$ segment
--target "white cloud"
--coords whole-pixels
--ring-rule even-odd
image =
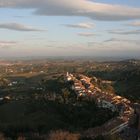
[[[91,37],[95,35],[95,34],[87,32],[82,32],[84,33],[78,33],[79,36],[87,37]]]
[[[13,41],[0,41],[0,47],[3,48],[8,48],[17,44],[17,42]]]
[[[40,15],[59,16],[81,16],[88,17],[92,19],[99,20],[117,21],[119,20],[138,19],[140,19],[140,8],[136,8],[128,6],[115,5],[99,3],[86,0],[78,0],[74,1],[66,0],[0,0],[0,7],[5,8],[3,7],[14,8],[26,8],[35,10],[34,13]]]
[[[136,27],[140,27],[140,21],[136,21],[134,22],[129,23],[126,25]]]
[[[92,23],[80,23],[78,24],[64,24],[64,26],[72,28],[77,28],[90,29],[94,27],[96,25]]]
[[[133,39],[129,39],[115,38],[110,38],[110,39],[102,41],[103,42],[88,42],[88,47],[92,48],[96,48],[98,50],[102,51],[106,51],[106,50],[110,51],[112,50],[115,54],[116,52],[114,51],[118,51],[122,52],[120,51],[125,51],[125,52],[127,55],[129,51],[138,51],[139,53],[140,49],[139,44],[140,44],[140,40]]]
[[[140,40],[136,40],[124,39],[115,38],[111,38],[109,39],[104,41],[103,43],[126,43],[139,45],[140,44]]]
[[[127,31],[123,30],[110,30],[107,32],[113,34],[126,35],[136,35],[140,34],[140,30],[131,30]]]
[[[6,29],[20,31],[43,31],[41,30],[36,28],[30,27],[32,26],[27,26],[22,24],[16,23],[0,23],[0,28],[2,29]]]

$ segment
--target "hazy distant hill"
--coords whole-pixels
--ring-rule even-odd
[[[124,96],[134,101],[140,102],[140,61],[138,60],[125,60],[127,61],[113,62],[106,62],[102,63],[102,64],[97,70],[97,68],[86,73],[90,76],[95,76],[102,79],[115,81],[113,85],[114,88],[116,93],[120,95]]]
[[[114,83],[114,87],[117,93],[126,97],[135,101],[136,101],[140,102],[140,69],[134,69],[129,71],[126,71],[122,72],[118,78],[115,84]]]

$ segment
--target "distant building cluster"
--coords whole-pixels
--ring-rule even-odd
[[[104,130],[100,129],[103,131],[107,131],[112,134],[119,133],[126,128],[129,127],[129,123],[131,120],[132,117],[133,119],[134,114],[139,114],[138,126],[137,127],[138,132],[134,131],[135,132],[131,131],[133,136],[134,135],[138,134],[140,135],[140,108],[138,109],[137,109],[133,107],[133,103],[131,103],[131,101],[123,97],[119,96],[118,96],[114,93],[110,93],[102,91],[99,87],[96,86],[91,83],[91,78],[81,74],[76,75],[67,73],[66,77],[67,81],[73,81],[73,84],[71,88],[74,90],[77,95],[77,97],[83,97],[87,96],[94,99],[98,106],[98,107],[107,108],[114,112],[118,112],[119,114],[119,116],[112,120],[107,123],[106,125]],[[140,140],[140,136],[137,136],[138,138],[136,139]],[[95,76],[94,79],[98,80]],[[127,134],[129,133],[127,132],[126,132]],[[129,136],[128,134],[128,136],[127,139]]]

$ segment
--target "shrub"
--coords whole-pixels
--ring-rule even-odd
[[[78,134],[74,134],[66,131],[58,130],[59,131],[54,131],[50,132],[49,137],[49,139],[47,140],[79,140],[80,139],[80,135]]]

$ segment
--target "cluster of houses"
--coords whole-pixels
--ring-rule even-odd
[[[107,92],[107,94],[100,92],[101,93],[97,92],[94,97],[96,98],[98,106],[105,108],[109,108],[110,110],[119,112],[120,116],[122,116],[126,119],[128,119],[131,114],[133,114],[134,110],[130,107],[131,102],[127,99],[120,96],[112,95],[113,94],[109,95]]]
[[[121,124],[125,124],[126,127],[127,121],[128,123],[130,119],[134,114],[135,112],[132,104],[131,101],[123,97],[119,96],[118,96],[114,93],[110,93],[102,91],[99,87],[96,86],[91,83],[91,78],[90,78],[86,76],[81,74],[75,75],[67,73],[67,81],[73,81],[74,84],[73,84],[72,88],[76,93],[78,97],[83,96],[87,96],[94,99],[98,106],[103,108],[107,108],[113,111],[114,112],[118,112],[119,114],[119,116],[115,120],[108,122],[108,127],[112,127],[114,124],[114,122],[117,122],[114,128],[117,127],[120,129],[121,128],[125,126]],[[97,78],[96,79],[97,81]],[[121,127],[118,127],[119,126]]]
[[[124,114],[127,115],[131,115],[129,114],[133,113],[133,109],[130,107],[131,103],[128,99],[124,98],[125,97],[118,96],[115,94],[110,93],[102,91],[101,89],[91,83],[91,78],[87,77],[87,76],[80,74],[77,76],[75,76],[72,74],[67,73],[67,80],[69,81],[73,80],[74,84],[73,84],[72,88],[77,94],[77,96],[89,96],[94,99],[99,107],[107,108],[113,111],[117,111],[120,112],[120,115]]]
[[[90,81],[88,77],[85,78],[87,79],[83,78],[79,80],[72,74],[67,73],[67,78],[66,76],[67,81],[73,81],[74,82],[72,86],[72,88],[76,93],[78,98],[79,97],[84,96],[82,97],[89,95],[87,94],[92,94],[91,88],[92,90],[94,87],[95,86],[91,85],[89,81]],[[79,74],[80,77],[79,78],[82,76],[80,75]]]

